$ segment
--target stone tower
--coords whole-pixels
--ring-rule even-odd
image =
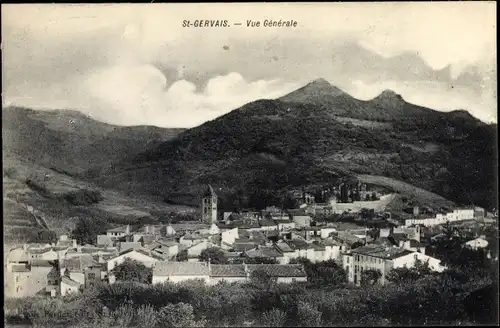
[[[212,187],[209,184],[208,187],[205,191],[202,196],[202,208],[201,206],[202,214],[202,221],[209,223],[216,223],[217,219],[217,196]]]

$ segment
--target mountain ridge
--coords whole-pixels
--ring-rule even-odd
[[[277,190],[332,181],[346,175],[369,174],[385,176],[400,180],[459,202],[477,202],[489,205],[495,202],[492,195],[494,176],[490,166],[496,155],[493,145],[497,128],[476,120],[438,111],[408,103],[387,91],[380,99],[398,100],[397,106],[375,100],[365,101],[357,100],[346,93],[338,94],[337,89],[324,80],[314,81],[279,99],[253,101],[209,122],[183,132],[174,138],[127,161],[102,168],[96,182],[122,189],[130,188],[137,192],[160,194],[171,200],[180,195],[188,202],[195,204],[198,191],[205,184],[212,184],[229,194],[244,190],[248,197],[260,190]],[[349,121],[340,121],[340,117],[372,122],[386,122],[371,127],[354,125]],[[470,180],[469,189],[464,192],[461,182]],[[429,144],[430,151],[418,146],[422,142]]]

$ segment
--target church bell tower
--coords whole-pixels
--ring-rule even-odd
[[[202,213],[202,221],[208,223],[217,223],[217,196],[212,187],[209,184],[208,187],[205,191],[202,196],[202,207],[201,205]]]

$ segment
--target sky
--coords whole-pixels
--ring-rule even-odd
[[[364,3],[141,4],[42,4],[2,5],[2,105],[17,105],[40,109],[77,109],[99,120],[118,125],[154,125],[162,127],[194,127],[254,100],[277,98],[300,87],[316,78],[323,78],[359,99],[371,99],[386,89],[392,89],[409,102],[444,111],[464,109],[485,122],[496,122],[496,4],[491,2]],[[246,28],[246,20],[266,20],[296,20],[298,26],[294,28],[261,27]],[[228,20],[230,27],[182,27],[183,20]]]

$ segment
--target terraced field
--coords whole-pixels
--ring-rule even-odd
[[[158,199],[130,195],[126,196],[116,191],[107,190],[52,170],[14,158],[4,158],[4,237],[6,243],[22,243],[34,231],[45,229],[54,231],[58,234],[69,233],[74,227],[79,217],[99,217],[111,222],[139,222],[145,218],[154,220],[173,211],[178,212],[191,212],[196,209],[184,206],[169,205]],[[64,196],[68,193],[83,190],[97,190],[104,197],[100,202],[85,206],[76,206],[65,200]],[[39,190],[27,184],[26,179],[36,180],[43,190]],[[11,173],[6,176],[6,171]]]

